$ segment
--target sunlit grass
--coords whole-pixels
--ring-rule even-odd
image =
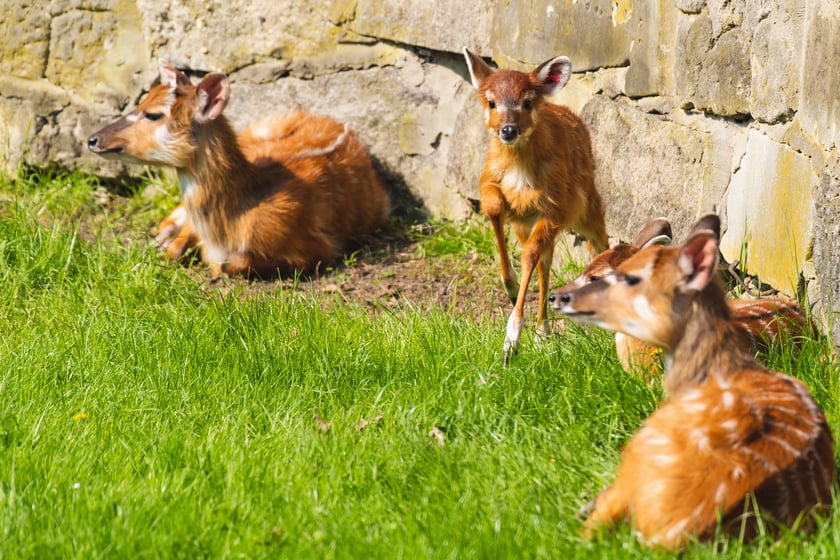
[[[609,334],[568,324],[552,341],[539,346],[526,328],[522,350],[508,369],[500,367],[501,326],[487,318],[468,322],[442,310],[422,312],[407,308],[376,312],[276,283],[255,291],[244,280],[210,284],[181,267],[165,264],[149,244],[148,228],[167,211],[139,189],[118,207],[106,203],[97,180],[77,174],[44,173],[5,181],[0,186],[0,281],[5,295],[0,307],[0,558],[262,557],[267,558],[599,558],[672,557],[639,544],[626,526],[592,543],[579,540],[577,509],[613,478],[621,447],[661,400],[661,389],[620,371]],[[840,533],[834,518],[815,535],[743,544],[730,542],[694,546],[686,555],[701,558],[836,558]],[[777,351],[767,359],[776,367],[786,367],[809,383],[837,432],[837,370],[824,342],[808,342],[799,356]],[[427,259],[455,253],[494,255],[492,233],[478,221],[467,226],[437,225],[419,246]]]

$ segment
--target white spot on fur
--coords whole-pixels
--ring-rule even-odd
[[[734,419],[730,419],[732,420],[728,420],[721,423],[721,426],[724,430],[732,432],[736,429],[738,425],[738,421]]]
[[[682,407],[687,413],[694,414],[698,414],[702,413],[706,411],[707,407],[706,403],[701,401],[699,402],[692,401],[688,402],[683,402]]]
[[[724,482],[720,483],[715,493],[715,504],[720,505],[724,503],[728,490],[727,484]],[[741,477],[736,476],[735,478],[736,480]],[[733,470],[734,475],[735,470]]]
[[[724,408],[729,409],[734,405],[735,398],[732,392],[728,391],[725,391],[722,396],[722,401]]]
[[[694,428],[689,434],[689,439],[701,452],[708,453],[710,450],[710,442],[706,428]]]
[[[689,524],[689,520],[690,519],[686,518],[676,524],[665,533],[665,539],[669,542],[673,541],[684,532],[685,528]]]

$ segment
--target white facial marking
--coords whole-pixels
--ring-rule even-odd
[[[634,311],[635,311],[640,319],[646,322],[655,322],[657,317],[657,316],[648,299],[643,295],[639,295],[634,298],[632,303]]]

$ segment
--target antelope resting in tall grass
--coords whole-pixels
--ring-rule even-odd
[[[571,64],[567,57],[557,57],[546,61],[529,73],[510,70],[494,70],[478,56],[464,49],[472,83],[484,108],[484,120],[490,139],[484,167],[480,180],[480,208],[492,224],[500,257],[502,282],[514,307],[507,324],[503,353],[505,364],[520,344],[526,294],[534,269],[539,273],[539,304],[536,328],[539,336],[549,333],[546,317],[550,270],[556,239],[561,230],[572,229],[589,240],[590,251],[604,251],[608,246],[602,199],[594,184],[594,162],[588,130],[582,120],[566,107],[549,103],[546,98],[564,87],[570,78]],[[518,283],[508,252],[504,227],[509,221],[522,246],[520,283]]]
[[[734,322],[741,329],[744,341],[752,353],[765,352],[774,344],[781,342],[791,342],[795,346],[806,336],[817,334],[816,326],[798,302],[780,297],[771,297],[756,300],[727,298],[727,302]],[[554,310],[559,307],[563,293],[613,274],[620,264],[643,248],[655,244],[670,243],[672,235],[670,223],[664,218],[658,218],[648,223],[639,233],[632,244],[621,243],[596,256],[578,277],[549,296],[549,304]],[[615,342],[618,359],[625,370],[643,372],[647,377],[660,367],[659,353],[661,349],[620,332],[615,332]]]
[[[348,245],[384,226],[390,211],[390,199],[371,164],[370,158],[353,131],[332,119],[296,110],[283,116],[264,118],[237,134],[222,113],[231,92],[227,77],[219,73],[208,74],[195,86],[186,75],[164,60],[160,62],[161,80],[133,111],[88,138],[89,150],[104,157],[136,163],[176,167],[183,201],[161,224],[157,238],[171,258],[178,259],[191,247],[198,246],[203,260],[215,274],[270,276],[298,271],[312,271],[339,259]]]
[[[622,332],[663,348],[666,354],[665,384],[668,397],[662,406],[652,414],[623,450],[616,481],[595,498],[594,506],[581,531],[590,538],[600,529],[628,519],[648,543],[677,549],[693,538],[713,538],[720,520],[724,533],[752,538],[759,529],[759,517],[804,530],[815,529],[818,514],[830,508],[835,472],[834,442],[824,415],[805,385],[794,378],[762,368],[743,344],[743,330],[732,321],[724,290],[717,280],[719,222],[716,216],[708,216],[699,222],[682,247],[652,246],[641,250],[618,266],[614,274],[560,295],[559,311],[575,320]]]

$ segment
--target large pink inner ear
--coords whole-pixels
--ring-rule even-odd
[[[703,290],[713,278],[716,271],[718,259],[718,240],[712,231],[698,232],[686,242],[679,254],[678,264],[683,276],[678,285],[679,290],[684,293]]]
[[[532,74],[534,78],[540,86],[542,95],[551,95],[561,89],[568,83],[571,73],[571,60],[563,55],[546,61],[534,70]]]
[[[217,73],[213,73],[208,75],[198,84],[197,88],[198,100],[199,104],[197,117],[201,120],[211,120],[217,118],[222,112],[228,100],[230,88],[229,83],[225,75]]]

